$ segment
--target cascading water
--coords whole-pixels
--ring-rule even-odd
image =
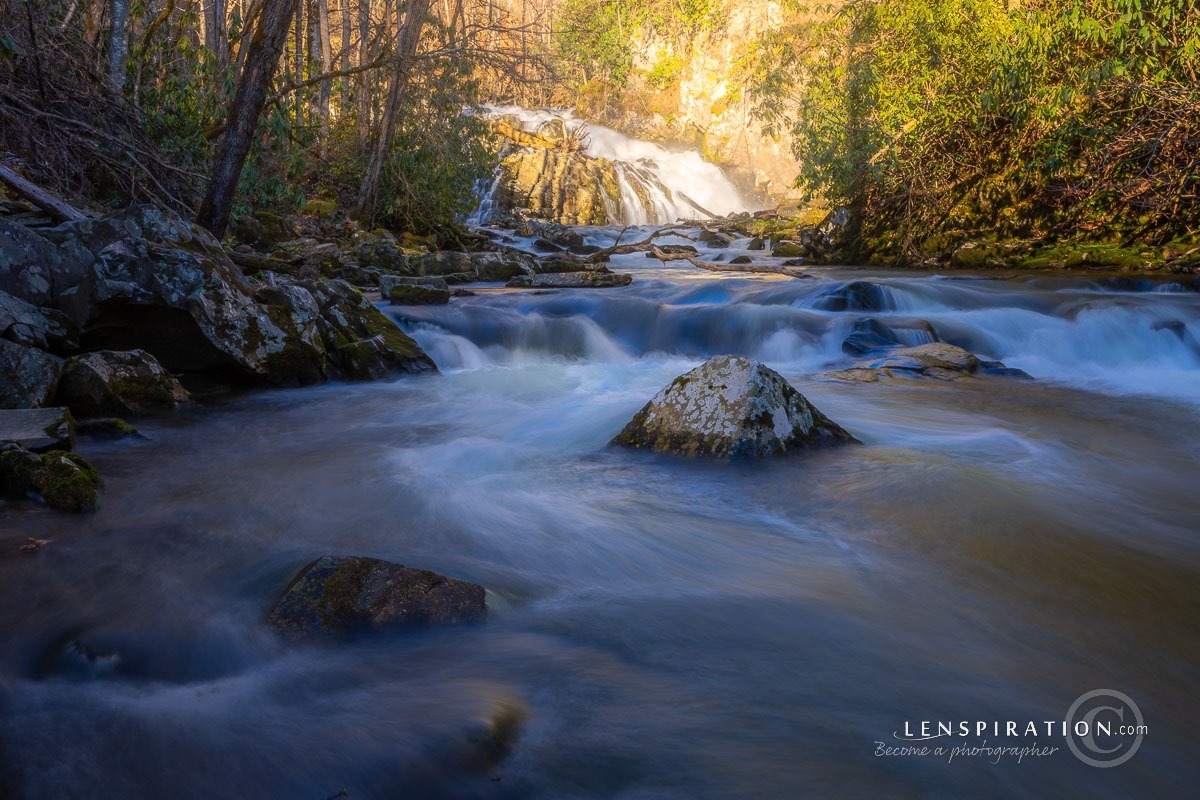
[[[632,138],[607,127],[587,122],[568,110],[526,108],[508,105],[486,105],[481,110],[487,118],[509,120],[526,132],[537,134],[555,124],[577,136],[583,146],[579,153],[588,157],[612,162],[618,184],[615,196],[605,187],[598,187],[604,197],[609,223],[627,225],[663,224],[680,219],[700,219],[749,210],[750,205],[719,167],[706,161],[694,150],[671,150],[655,143]],[[485,189],[478,209],[470,220],[476,224],[488,223],[501,209],[497,199],[501,182],[500,170]]]

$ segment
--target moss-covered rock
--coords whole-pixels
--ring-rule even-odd
[[[431,286],[397,284],[392,287],[388,297],[393,305],[440,305],[448,303],[450,299],[450,289]]]
[[[610,272],[606,270],[588,270],[584,271],[522,275],[512,278],[506,285],[511,288],[612,288],[630,285],[633,281],[632,275]]]
[[[808,251],[802,244],[790,241],[783,241],[776,245],[771,254],[776,257],[793,258],[805,256]]]
[[[170,412],[190,400],[189,394],[172,375],[165,371],[154,357],[144,350],[126,351],[99,351],[72,358],[67,363],[58,387],[58,402],[69,407],[79,416],[134,416]]]
[[[47,506],[57,510],[72,512],[84,512],[94,510],[98,504],[103,482],[99,474],[85,459],[74,453],[62,451],[53,451],[43,455],[41,468],[36,478],[36,491],[41,495]]]
[[[303,638],[323,633],[348,632],[407,626],[424,626],[481,622],[486,618],[485,589],[480,585],[374,558],[324,556],[305,566],[282,592],[267,616],[267,624],[291,638]]]
[[[235,240],[261,248],[271,248],[296,237],[295,227],[287,220],[276,214],[264,211],[259,211],[251,214],[239,216],[233,219],[230,225],[230,232]]]

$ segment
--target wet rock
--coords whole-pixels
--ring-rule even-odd
[[[270,249],[296,238],[296,228],[287,220],[271,212],[259,211],[252,214],[241,215],[233,219],[230,225],[230,232],[235,240],[264,249]]]
[[[47,405],[53,401],[62,369],[63,360],[40,350],[0,339],[0,409],[13,409],[34,408]]]
[[[822,414],[777,373],[762,364],[743,357],[717,356],[678,378],[657,394],[613,440],[614,444],[685,456],[738,457],[766,457],[805,448],[856,442],[850,434]]]
[[[932,325],[924,320],[890,320],[888,325],[874,318],[864,318],[855,321],[852,331],[842,343],[842,351],[852,356],[865,355],[905,345],[913,346],[938,341],[938,337]]]
[[[267,621],[270,626],[291,638],[301,638],[323,633],[371,630],[402,626],[424,626],[481,622],[486,618],[485,591],[482,586],[382,560],[371,558],[324,556],[305,566],[284,590],[268,614]]]
[[[408,274],[410,270],[408,261],[409,255],[392,241],[384,240],[377,240],[360,244],[357,251],[359,266],[366,268],[379,268],[383,273],[400,274]]]
[[[918,346],[897,348],[889,351],[886,355],[857,362],[849,369],[825,373],[822,377],[858,382],[881,382],[903,377],[912,378],[928,378],[950,381],[968,378],[980,372],[983,363],[974,355],[963,349],[944,342],[936,342]],[[1000,362],[986,362],[988,366],[982,371],[992,374],[1008,374],[1009,369]]]
[[[459,274],[473,275],[475,280],[484,281],[498,281],[507,280],[515,276],[534,272],[535,260],[530,256],[509,251],[505,252],[483,252],[473,253],[450,251],[439,252],[413,257],[410,262],[412,274],[422,276],[440,276],[444,277]]]
[[[734,237],[721,231],[706,228],[701,230],[697,237],[699,241],[710,247],[717,248],[722,248],[727,247],[734,242]]]
[[[499,166],[499,183],[495,198],[500,210],[523,210],[530,216],[564,225],[602,225],[609,222],[608,210],[611,205],[620,214],[622,200],[618,173],[613,163],[605,159],[590,157],[578,152],[569,152],[556,149],[523,148],[504,158]]]
[[[451,295],[449,289],[429,286],[397,284],[391,289],[388,298],[393,305],[442,305],[448,303]]]
[[[356,380],[381,380],[399,371],[412,373],[437,370],[434,363],[409,336],[402,331],[361,293],[343,281],[332,280],[306,283],[303,287],[314,297],[320,314],[317,324],[327,355],[327,367],[331,377],[340,377]]]
[[[0,337],[24,346],[47,350],[57,353],[70,352],[78,347],[78,332],[67,316],[53,309],[36,306],[8,293],[0,292]]]
[[[586,271],[524,275],[513,278],[506,285],[511,288],[611,288],[631,285],[633,279],[631,275],[597,270]]]
[[[13,498],[20,498],[37,491],[39,478],[42,468],[42,459],[40,455],[29,451],[12,442],[0,442],[0,495]]]
[[[10,410],[0,410],[0,441],[14,443],[29,451],[38,452],[60,449],[73,450],[75,443],[75,423],[69,409],[60,407]]]
[[[807,249],[800,243],[789,241],[782,241],[775,246],[771,255],[775,257],[792,258],[802,257],[807,255]]]
[[[124,419],[113,417],[95,418],[81,419],[76,422],[76,431],[79,436],[102,440],[117,440],[129,438],[145,439],[134,426]]]
[[[40,494],[47,506],[56,510],[79,513],[94,510],[98,504],[103,482],[97,471],[82,457],[74,453],[59,451],[53,451],[42,456],[42,468],[36,479],[36,492]]]
[[[540,220],[526,220],[516,232],[518,236],[529,238],[535,236],[559,249],[581,247],[585,245],[585,240],[579,232],[567,226]]]
[[[664,254],[690,256],[698,256],[699,252],[696,247],[689,245],[665,244],[663,245],[656,245],[656,248]],[[657,258],[654,252],[646,252],[646,258]]]
[[[753,261],[751,257],[747,255],[742,255],[731,259],[729,263],[734,265],[738,265],[749,264]]]
[[[382,275],[379,281],[380,294],[385,298],[390,297],[393,289],[398,286],[418,286],[446,290],[450,289],[447,282],[443,277],[434,276],[426,277],[414,277],[387,275]]]
[[[565,256],[552,256],[550,257],[542,257],[537,260],[536,269],[537,273],[554,273],[577,272],[586,267],[581,260],[572,258]]]
[[[1003,362],[980,360],[979,373],[993,376],[1013,378],[1023,380],[1034,380],[1033,376],[1023,370],[1006,366]]]
[[[894,305],[885,288],[877,284],[864,281],[852,281],[836,288],[815,301],[814,309],[837,312],[846,311],[881,311],[891,309]]]
[[[189,401],[189,395],[176,379],[164,370],[154,357],[144,350],[127,351],[99,351],[72,358],[67,362],[58,385],[58,403],[70,407],[77,416],[135,416],[170,412]]]
[[[747,249],[751,251],[763,251],[765,248],[765,241],[761,238],[757,237],[753,237],[748,244]]]

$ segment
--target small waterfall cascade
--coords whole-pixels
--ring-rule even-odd
[[[531,109],[508,105],[487,105],[480,110],[485,117],[519,133],[482,194],[480,205],[469,221],[476,224],[491,223],[508,211],[521,210],[531,215],[565,224],[593,224],[650,225],[670,223],[678,219],[699,219],[751,210],[750,205],[719,167],[704,160],[696,150],[672,150],[652,142],[632,138],[607,127],[587,122],[570,111],[558,109]]]

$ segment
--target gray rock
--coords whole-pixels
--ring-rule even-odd
[[[855,438],[816,409],[779,374],[760,363],[738,356],[717,356],[675,380],[655,396],[613,440],[615,444],[677,455],[720,457],[766,457],[799,449],[855,442]]]
[[[507,280],[515,276],[533,272],[535,268],[535,260],[527,254],[519,254],[512,251],[502,252],[482,252],[472,253],[452,251],[440,251],[410,258],[410,263],[413,274],[421,276],[446,276],[464,273],[474,274],[476,281],[498,281]]]
[[[763,239],[758,237],[753,237],[750,241],[747,247],[748,250],[753,251],[761,251],[765,249],[765,243]]]
[[[0,410],[0,442],[11,442],[29,451],[36,452],[55,450],[72,450],[75,444],[75,430],[73,417],[67,408],[40,408],[34,409]]]
[[[53,401],[63,364],[61,359],[37,349],[0,339],[0,409],[15,409],[34,408],[47,405]]]
[[[60,259],[54,245],[39,234],[19,224],[0,218],[0,291],[6,292],[28,302],[41,305],[49,302],[54,295],[55,284],[54,271]]]
[[[825,373],[821,377],[847,381],[873,383],[901,378],[928,378],[946,381],[966,379],[980,373],[1012,377],[1029,377],[1026,373],[1008,368],[1000,362],[982,362],[973,354],[963,349],[944,342],[937,342],[911,347],[903,347],[890,350],[884,355],[859,361],[849,369]]]
[[[62,313],[52,309],[35,306],[11,294],[0,292],[0,337],[22,345],[61,353],[75,349],[78,345],[78,332],[68,318]]]
[[[386,273],[395,274],[407,274],[411,272],[409,257],[395,242],[382,239],[360,244],[357,251],[359,265],[365,268],[377,268]]]
[[[633,279],[631,275],[597,270],[574,272],[552,273],[517,276],[508,281],[507,286],[511,288],[611,288],[631,285]]]
[[[449,302],[451,295],[449,288],[441,288],[433,286],[409,285],[394,285],[389,293],[388,298],[393,305],[443,305]]]
[[[486,618],[485,591],[482,586],[382,560],[371,558],[324,556],[305,566],[284,590],[268,614],[267,621],[270,626],[293,639],[324,633],[372,630],[401,626],[423,626],[480,622]]]
[[[379,279],[379,287],[381,295],[385,298],[391,297],[392,289],[398,286],[420,286],[448,290],[449,286],[446,280],[442,277],[412,277],[389,275],[381,275]]]
[[[99,351],[75,357],[68,361],[59,382],[57,398],[59,403],[70,407],[76,416],[133,416],[163,413],[175,410],[190,399],[188,392],[145,350],[127,351]]]
[[[296,281],[289,285],[304,292],[313,302],[317,317],[312,321],[314,334],[319,337],[324,355],[324,368],[329,376],[354,380],[382,380],[398,371],[409,372],[436,371],[436,366],[420,347],[355,288],[340,280]]]
[[[842,343],[842,350],[849,355],[856,356],[871,354],[905,345],[912,346],[940,341],[931,323],[920,319],[911,319],[891,320],[886,324],[874,318],[864,318],[855,321],[852,331]]]
[[[772,256],[776,257],[791,258],[803,257],[808,255],[808,250],[803,244],[791,241],[781,241],[772,249]]]

